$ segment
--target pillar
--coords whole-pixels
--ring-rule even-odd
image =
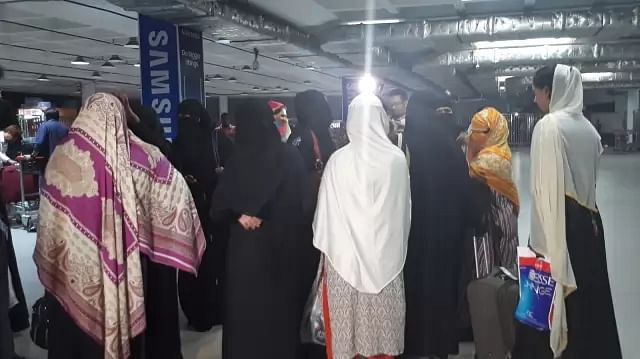
[[[640,106],[640,90],[636,89],[629,89],[627,92],[627,96],[625,116],[626,116],[625,123],[625,130],[634,130],[634,114],[639,110]],[[634,142],[632,136],[627,137],[628,143]]]
[[[229,100],[228,96],[219,96],[219,114],[228,113],[229,111]]]
[[[93,81],[82,81],[81,86],[82,102],[85,103],[88,98],[96,93],[96,83]]]

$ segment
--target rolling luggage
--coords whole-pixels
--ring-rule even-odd
[[[503,359],[511,357],[511,351],[515,343],[515,322],[514,313],[518,302],[519,290],[517,278],[509,271],[503,268],[497,268],[485,277],[471,282],[467,289],[471,320],[476,350],[476,359]]]

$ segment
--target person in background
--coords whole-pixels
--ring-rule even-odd
[[[330,137],[329,128],[333,120],[329,105],[324,95],[320,92],[316,90],[309,90],[296,94],[295,100],[295,106],[297,117],[297,124],[290,137],[288,142],[298,148],[304,161],[306,168],[310,171],[318,169],[319,162],[322,164],[327,163],[330,156],[335,150],[335,145]]]
[[[486,238],[488,247],[478,252],[478,267],[491,269],[500,266],[511,269],[515,268],[517,261],[519,197],[517,189],[512,177],[511,152],[508,144],[509,132],[508,123],[502,114],[493,107],[487,107],[474,115],[468,130],[467,147],[467,158],[471,179],[471,220],[475,238]],[[481,277],[480,273],[476,273],[476,278]]]
[[[408,95],[403,89],[392,89],[388,95],[388,106],[391,118],[390,138],[398,147],[404,150],[404,139],[403,139],[406,121],[406,116],[408,100],[409,100]]]
[[[146,319],[146,298],[153,294],[145,286],[141,256],[147,256],[150,261],[196,274],[206,245],[193,199],[183,178],[154,145],[149,145],[127,130],[128,115],[121,102],[113,95],[98,93],[88,99],[66,138],[52,154],[45,174],[46,182],[41,191],[39,222],[34,259],[39,277],[46,291],[48,318],[48,358],[56,359],[141,358],[145,349],[158,343],[144,340],[145,331],[159,330]],[[177,359],[168,354],[152,358]]]
[[[288,139],[291,134],[291,130],[287,114],[287,109],[285,105],[277,101],[272,100],[268,102],[268,104],[272,111],[273,115],[273,122],[277,129],[280,135],[282,142],[287,143]]]
[[[233,141],[235,137],[235,127],[232,123],[230,114],[226,113],[224,113],[220,116],[220,120],[217,127],[216,128],[217,131],[222,131],[229,139]]]
[[[34,157],[39,156],[44,158],[46,163],[50,157],[58,143],[68,135],[68,128],[59,121],[59,113],[54,107],[45,111],[45,122],[37,129],[35,144],[33,154]]]
[[[556,283],[553,319],[550,332],[541,332],[525,327],[518,333],[513,357],[518,359],[529,358],[541,359],[561,357],[565,359],[599,358],[618,359],[622,357],[608,274],[603,226],[601,216],[596,203],[597,170],[603,149],[597,131],[582,114],[583,102],[583,89],[580,71],[574,67],[563,65],[545,66],[537,71],[533,80],[536,104],[546,115],[539,121],[534,130],[531,149],[531,222],[530,245],[535,252],[548,258],[551,263],[551,274]]]
[[[412,225],[409,239],[407,260],[404,271],[407,309],[407,319],[405,343],[405,355],[409,358],[423,357],[444,358],[458,353],[458,309],[462,294],[460,290],[460,272],[462,264],[468,201],[469,172],[464,155],[447,126],[429,106],[430,94],[420,92],[413,95],[408,103],[406,125],[406,143],[411,182],[412,206]]]
[[[14,351],[13,334],[24,330],[29,327],[29,313],[20,277],[16,256],[12,239],[10,223],[4,199],[0,195],[0,359],[21,359]]]
[[[21,141],[22,137],[22,132],[21,128],[17,125],[10,125],[2,131],[0,131],[0,161],[12,164],[18,163],[10,157],[7,153],[9,145],[13,143]]]
[[[213,131],[214,124],[204,106],[197,100],[190,99],[182,102],[179,107],[177,135],[173,143],[173,153],[178,163],[178,169],[185,178],[188,184],[195,202],[207,241],[207,247],[197,276],[183,272],[179,273],[179,295],[181,306],[190,326],[198,332],[208,331],[215,325],[221,323],[220,303],[216,302],[220,283],[215,272],[214,252],[224,251],[222,238],[215,238],[213,224],[208,214],[211,204],[212,197],[216,187],[217,178],[216,169],[220,166],[217,162],[211,135]]]
[[[324,254],[319,272],[323,274],[319,295],[323,301],[327,357],[334,359],[349,359],[362,356],[372,358],[391,358],[404,352],[405,299],[402,273],[407,253],[407,242],[411,221],[411,199],[408,168],[403,154],[388,138],[389,120],[381,102],[374,94],[359,94],[350,104],[347,125],[350,143],[333,154],[328,161],[321,183],[314,223],[314,245]]]
[[[283,143],[273,123],[273,113],[264,101],[250,100],[237,109],[236,147],[233,157],[228,161],[212,200],[211,216],[217,223],[225,223],[231,228],[226,260],[227,266],[225,283],[223,353],[224,359],[268,358],[295,359],[301,358],[300,326],[305,302],[311,284],[308,279],[314,275],[303,272],[308,268],[313,271],[312,266],[305,262],[310,256],[305,251],[311,250],[310,221],[307,217],[310,210],[305,208],[306,172],[300,154],[293,146]]]

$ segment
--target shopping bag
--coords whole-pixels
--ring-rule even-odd
[[[556,283],[551,274],[551,264],[546,258],[538,258],[535,253],[526,247],[518,247],[518,261],[520,277],[519,289],[520,293],[520,299],[515,314],[516,319],[522,323],[540,331],[549,331],[553,315],[553,303],[555,295]]]
[[[317,274],[313,284],[311,292],[304,309],[302,323],[300,331],[301,343],[325,345],[325,332],[323,306],[323,293],[322,288],[324,279],[324,258],[321,259]]]

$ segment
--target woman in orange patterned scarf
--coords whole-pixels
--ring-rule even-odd
[[[519,201],[517,188],[512,178],[511,152],[508,143],[509,131],[507,121],[497,109],[488,106],[474,115],[467,136],[467,157],[472,184],[473,224],[476,241],[476,277],[481,277],[489,272],[495,266],[515,267],[518,241],[517,217],[519,212]],[[478,243],[477,238],[485,239]]]

